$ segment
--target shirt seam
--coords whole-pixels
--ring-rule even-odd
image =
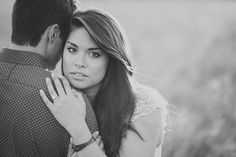
[[[40,87],[39,89],[38,87],[27,84],[20,82],[15,81],[7,80],[9,82],[16,83],[14,84],[24,85],[28,87],[35,88],[33,89],[38,89],[39,91]],[[5,79],[0,79],[0,80],[4,80]]]
[[[14,65],[12,69],[7,77],[6,81],[7,80],[10,80],[10,77],[14,70],[17,65],[18,64],[14,64]]]
[[[37,67],[42,67],[43,69],[43,66],[41,65],[37,65],[27,64],[19,63],[8,61],[2,60],[0,59],[1,62],[14,64],[15,66],[20,65],[26,66]]]
[[[39,89],[41,89],[36,86],[34,86],[21,82],[10,80],[10,77],[14,69],[17,65],[18,64],[14,65],[13,69],[12,70],[8,76],[7,79],[0,79],[1,80],[3,80],[17,84],[26,86],[32,88],[39,90]]]

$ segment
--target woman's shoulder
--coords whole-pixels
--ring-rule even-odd
[[[163,117],[167,115],[167,107],[168,103],[166,99],[161,95],[159,91],[155,89],[145,85],[143,85],[134,80],[132,80],[131,83],[135,97],[135,104],[136,106],[133,118],[132,117],[132,121],[134,121],[141,117],[148,115],[158,116],[160,115],[150,114],[153,112],[158,109],[161,111]]]
[[[145,85],[141,84],[134,80],[132,80],[131,83],[132,87],[135,97],[135,105],[136,105],[135,109],[134,114],[131,120],[137,128],[142,128],[147,131],[152,135],[152,137],[156,139],[156,146],[160,146],[163,142],[165,131],[167,124],[168,111],[167,109],[168,103],[166,99],[161,95],[159,91],[155,89]],[[138,130],[139,131],[143,129]]]

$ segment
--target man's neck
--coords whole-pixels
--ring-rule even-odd
[[[34,47],[25,45],[23,46],[18,45],[14,44],[11,44],[10,48],[15,50],[26,51],[33,52],[39,54],[44,57],[45,57],[45,52],[38,46]]]

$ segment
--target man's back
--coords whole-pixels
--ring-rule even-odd
[[[20,156],[30,156],[35,157],[40,156],[45,157],[56,156],[54,157],[66,156],[70,136],[67,132],[55,119],[41,99],[39,92],[40,88],[47,92],[47,88],[45,82],[46,77],[50,77],[50,72],[46,71],[47,66],[47,62],[43,57],[38,54],[30,52],[18,51],[8,49],[4,49],[2,53],[0,53],[0,123],[0,156],[7,156],[11,157]],[[89,125],[92,132],[98,129],[93,124]]]

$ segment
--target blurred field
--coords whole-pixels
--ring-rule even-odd
[[[145,2],[129,1],[125,2],[109,1],[90,1],[82,0],[82,4],[86,6],[92,6],[104,9],[112,14],[120,23],[123,27],[128,37],[137,73],[136,76],[138,80],[159,90],[169,101],[169,102],[177,107],[179,116],[172,115],[172,123],[171,127],[173,131],[167,133],[163,154],[164,157],[236,157],[236,114],[235,109],[236,103],[236,74],[235,70],[236,66],[236,3],[232,1],[202,1],[198,2],[176,1],[153,1]],[[0,47],[9,46],[10,28],[10,17],[13,0],[1,0],[0,19]]]

